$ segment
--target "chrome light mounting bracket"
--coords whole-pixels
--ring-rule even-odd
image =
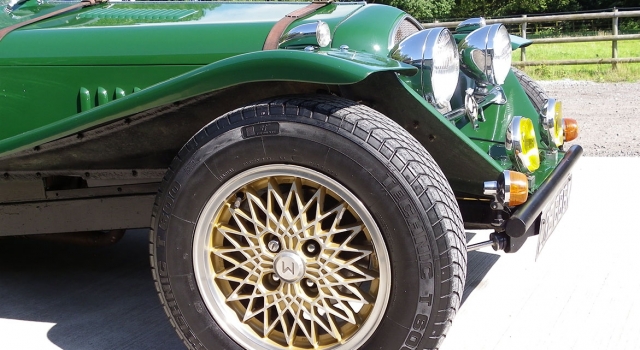
[[[476,88],[475,94],[478,98],[479,102],[478,103],[481,108],[482,108],[491,104],[495,104],[502,105],[506,104],[507,100],[506,96],[503,89],[500,85],[495,85],[492,89],[487,92],[485,88]]]
[[[540,125],[544,131],[540,133],[542,142],[549,147],[550,152],[557,152],[557,150],[550,134],[554,131],[555,123],[555,111],[557,100],[552,98],[550,98],[545,101],[543,106],[540,112]]]
[[[505,221],[502,216],[502,213],[505,209],[505,203],[508,203],[509,199],[510,186],[510,182],[507,176],[503,172],[497,181],[484,181],[483,191],[484,195],[491,196],[490,208],[495,212],[495,216],[491,226],[498,227],[502,227]]]
[[[449,101],[446,101],[442,103],[438,103],[435,98],[433,94],[434,93],[428,93],[423,96],[423,97],[426,101],[433,105],[440,113],[445,114],[451,111],[451,105]]]
[[[473,128],[477,130],[479,127],[478,119],[479,113],[479,107],[477,102],[473,95],[474,90],[470,88],[465,90],[464,105],[466,116],[468,117],[469,121],[473,126]],[[484,116],[482,113],[482,118],[484,122]]]
[[[474,89],[476,90],[468,89],[465,92],[472,90],[473,94],[472,98],[474,99],[477,106],[478,113],[477,114],[477,119],[482,122],[486,121],[484,114],[484,108],[492,104],[502,105],[506,104],[507,100],[504,91],[500,85],[495,85],[492,89],[487,91],[486,86],[478,86]],[[467,107],[467,95],[465,95],[465,110]]]

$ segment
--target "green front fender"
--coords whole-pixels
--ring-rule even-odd
[[[417,69],[409,65],[384,57],[351,52],[331,51],[310,52],[287,50],[273,50],[249,53],[228,58],[193,70],[149,87],[127,96],[83,112],[69,116],[16,135],[12,135],[0,141],[0,154],[5,155],[54,140],[107,122],[150,109],[216,90],[243,83],[265,81],[290,81],[337,85],[353,84],[363,80],[374,72],[391,71],[409,75],[415,74]]]
[[[520,37],[521,36],[510,35],[510,38],[513,52],[519,48],[523,48],[528,46],[532,44],[533,42],[534,41],[530,40]]]

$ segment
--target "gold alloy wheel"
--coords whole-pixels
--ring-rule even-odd
[[[196,225],[193,256],[197,284],[206,306],[220,327],[237,343],[248,349],[354,349],[360,347],[374,332],[381,320],[389,298],[391,273],[388,254],[381,233],[367,209],[351,192],[330,177],[316,171],[294,165],[277,164],[251,168],[231,178],[216,191],[204,208]]]

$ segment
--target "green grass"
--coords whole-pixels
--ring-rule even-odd
[[[640,63],[628,63],[624,64],[618,63],[618,69],[614,70],[611,64],[572,65],[554,66],[535,66],[523,67],[525,72],[536,80],[557,80],[567,78],[577,80],[587,80],[599,82],[640,82]],[[611,58],[611,42],[604,42],[569,43],[557,44],[534,44],[526,48],[526,61],[581,59]],[[640,57],[640,40],[630,40],[628,41],[618,41],[618,57]],[[520,61],[520,50],[513,52],[513,61]]]

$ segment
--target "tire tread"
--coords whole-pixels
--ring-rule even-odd
[[[352,101],[332,96],[316,96],[308,97],[276,98],[234,110],[215,120],[194,136],[180,151],[171,164],[164,178],[153,208],[150,242],[152,273],[159,296],[172,325],[189,348],[196,348],[197,344],[191,344],[181,333],[167,307],[167,303],[160,285],[158,271],[154,258],[155,236],[154,229],[159,212],[161,195],[168,187],[174,172],[197,148],[198,144],[204,143],[243,120],[258,118],[269,115],[295,114],[324,124],[324,128],[340,134],[347,134],[358,139],[369,148],[371,153],[387,160],[407,182],[422,206],[422,210],[428,215],[432,224],[441,234],[435,237],[437,248],[441,253],[433,258],[441,261],[440,275],[449,275],[440,282],[440,292],[442,303],[431,314],[435,316],[433,333],[425,333],[425,339],[431,339],[434,344],[431,348],[437,348],[446,335],[448,329],[460,306],[467,270],[466,242],[463,224],[455,197],[444,175],[432,157],[417,140],[395,122],[378,112],[366,106],[357,104]]]
[[[532,79],[524,72],[518,69],[512,67],[513,72],[514,74],[525,91],[528,97],[534,105],[536,109],[540,112],[543,108],[548,96],[545,91],[537,82]]]

